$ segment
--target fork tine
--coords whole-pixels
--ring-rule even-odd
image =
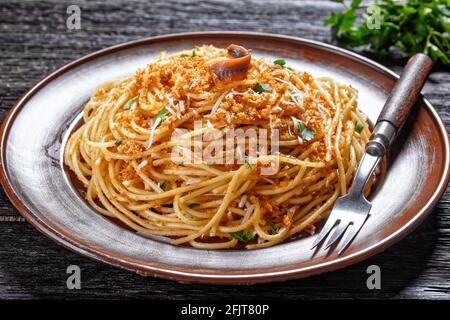
[[[333,232],[325,247],[326,249],[328,248],[336,242],[343,234],[347,228],[349,224],[349,221],[347,220],[342,219],[339,224]]]
[[[347,247],[353,239],[355,236],[358,230],[352,223],[348,228],[347,230],[348,230],[344,240],[342,241],[340,246],[338,250],[338,255],[340,255]]]
[[[316,247],[328,234],[335,225],[338,220],[334,219],[333,220],[331,216],[327,219],[326,223],[319,234],[316,238],[311,248],[312,249]]]
[[[360,219],[362,220],[357,223],[353,222],[348,228],[349,229],[347,234],[345,238],[341,244],[339,249],[338,251],[338,255],[340,255],[345,250],[355,237],[364,224],[367,219]]]

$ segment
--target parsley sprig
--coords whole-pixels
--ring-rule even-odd
[[[298,119],[294,117],[292,117],[294,124],[301,136],[304,140],[309,141],[313,139],[316,133],[317,132],[313,129],[308,129],[301,120]]]
[[[361,133],[364,128],[364,124],[358,121],[355,124],[355,131],[359,133]]]
[[[136,96],[127,101],[125,105],[124,104],[124,109],[127,110],[131,108],[134,103],[138,100],[139,96]]]
[[[153,120],[154,121],[156,121],[159,117],[161,120],[161,122],[165,120],[167,117],[168,112],[169,112],[166,108],[162,108],[162,109],[158,111],[158,112],[155,116]]]
[[[164,181],[160,186],[160,187],[162,190],[166,190],[168,186],[168,182],[166,181]]]
[[[282,67],[285,66],[286,62],[284,59],[276,59],[274,62],[274,64],[276,64]]]
[[[333,12],[331,16],[325,21],[325,25],[331,25],[331,38],[343,47],[362,48],[372,51],[379,57],[386,57],[394,47],[407,56],[421,52],[427,54],[435,61],[450,66],[450,6],[448,0],[408,0],[404,2],[388,0],[376,0],[368,14],[363,13],[367,8],[361,10],[361,0],[354,0],[340,13]],[[332,0],[341,3],[345,5],[343,0]],[[378,19],[379,23],[374,19]]]
[[[253,239],[254,237],[254,235],[252,231],[237,231],[239,232],[234,232],[230,233],[230,235],[241,242],[243,242],[245,243]]]
[[[291,72],[293,71],[293,67],[292,69],[291,67],[286,65],[286,61],[283,59],[277,59],[272,62],[277,65],[278,65],[283,68]]]
[[[262,83],[258,83],[254,88],[253,90],[258,93],[262,93],[267,91],[271,91],[272,89],[272,87],[268,84]]]
[[[278,234],[278,227],[277,229],[275,221],[272,220],[268,222],[269,228],[270,226],[271,234],[274,235]]]

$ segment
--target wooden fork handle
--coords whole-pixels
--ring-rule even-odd
[[[420,92],[423,87],[432,67],[432,62],[431,58],[424,54],[418,53],[411,58],[406,65],[399,79],[395,85],[379,116],[377,122],[384,121],[390,122],[395,128],[397,132],[402,128]]]
[[[431,58],[424,54],[419,53],[410,58],[403,71],[400,78],[395,85],[380,114],[376,124],[371,138],[367,145],[367,152],[373,155],[384,155],[392,142],[405,123],[426,80],[432,68],[432,62]]]

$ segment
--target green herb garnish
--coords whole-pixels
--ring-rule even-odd
[[[270,85],[263,83],[258,83],[254,88],[253,90],[258,93],[261,93],[272,90],[272,87]]]
[[[245,243],[253,239],[254,237],[254,236],[253,232],[249,231],[245,232],[246,231],[237,231],[239,232],[234,232],[230,233],[231,236],[240,241]]]
[[[127,110],[131,108],[133,104],[138,98],[140,96],[136,96],[134,97],[128,101],[127,102],[124,106],[124,109]]]
[[[120,146],[122,143],[122,141],[120,140],[116,140],[114,144],[117,146]]]
[[[355,123],[355,131],[359,133],[361,133],[364,128],[364,124],[362,124],[362,123],[358,121],[358,122]]]
[[[258,127],[256,128],[263,128],[263,125],[259,124],[255,125]]]
[[[196,51],[194,50],[192,50],[192,57],[195,57],[196,55]]]
[[[180,57],[184,58],[189,56],[190,55],[184,54],[180,54]]]
[[[197,203],[192,203],[187,206],[192,209],[195,208],[199,207],[201,205]]]
[[[305,127],[305,126],[302,121],[299,120],[293,117],[294,124],[296,125],[297,129],[304,140],[309,141],[313,139],[316,133],[316,132],[313,128],[312,130]]]
[[[404,2],[388,0],[378,0],[370,7],[365,10],[360,10],[361,0],[353,0],[349,6],[339,13],[334,12],[324,23],[331,26],[331,33],[332,39],[342,46],[347,47],[367,49],[373,52],[380,57],[386,57],[394,47],[408,57],[420,52],[428,54],[434,61],[450,66],[450,4],[448,0],[408,0]],[[343,0],[334,0],[345,5]]]
[[[283,59],[278,59],[274,61],[274,64],[276,64],[282,67],[286,64],[286,61]]]
[[[271,220],[273,221],[269,221],[268,224],[271,230],[271,234],[274,235],[276,235],[278,232],[278,228],[276,228],[275,223],[275,221]]]
[[[153,120],[154,121],[156,121],[159,117],[161,120],[161,122],[165,120],[167,118],[168,110],[165,108],[164,108],[159,111],[158,112],[155,116]]]
[[[160,185],[161,189],[165,190],[168,186],[168,185],[167,181],[165,181]]]

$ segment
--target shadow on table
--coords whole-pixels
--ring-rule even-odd
[[[434,213],[413,233],[386,251],[360,263],[344,269],[304,279],[268,284],[261,284],[248,287],[224,287],[219,290],[223,293],[219,296],[239,297],[243,299],[260,298],[282,298],[286,299],[303,298],[319,299],[328,298],[344,299],[349,298],[383,298],[404,297],[406,287],[409,295],[415,290],[414,283],[426,269],[435,248],[438,232],[438,222]],[[381,270],[381,290],[371,290],[367,288],[367,279],[373,273],[367,273],[367,268],[372,265],[378,265]],[[208,286],[208,297],[217,286]],[[195,285],[199,290],[203,287]]]
[[[182,284],[171,281],[149,277],[144,277],[108,266],[77,255],[56,245],[33,229],[30,225],[23,223],[0,224],[0,230],[2,237],[0,244],[0,298],[133,298],[156,299],[267,299],[282,298],[286,299],[305,298],[317,299],[330,298],[344,299],[349,298],[373,298],[414,297],[414,291],[420,289],[413,286],[414,282],[425,272],[436,245],[439,231],[437,216],[438,208],[419,228],[406,238],[386,251],[359,264],[337,271],[300,280],[249,286],[226,286],[191,284]],[[81,290],[68,290],[66,286],[67,277],[66,268],[72,264],[80,265],[82,285]],[[378,265],[381,269],[381,290],[369,290],[365,284],[369,275],[366,271],[369,265]]]

